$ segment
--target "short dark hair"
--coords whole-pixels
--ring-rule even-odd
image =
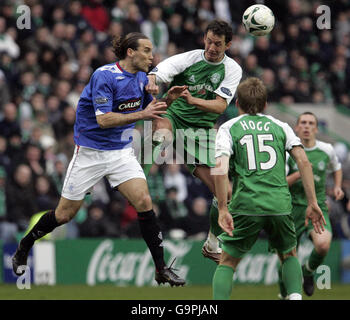
[[[126,56],[128,47],[136,51],[139,46],[139,41],[137,40],[144,39],[149,39],[148,37],[141,33],[137,32],[133,32],[123,36],[114,36],[112,40],[112,42],[113,50],[116,56],[119,60],[123,60]]]
[[[263,111],[267,101],[267,90],[265,86],[261,80],[255,77],[250,77],[240,83],[237,89],[237,97],[239,106],[244,112],[249,114],[254,115]]]
[[[206,33],[207,35],[208,31],[212,31],[215,35],[221,36],[224,35],[225,37],[225,42],[226,44],[230,42],[232,40],[233,34],[233,30],[232,28],[226,21],[218,19],[214,19],[216,20],[212,20],[208,25],[205,31],[205,35]]]
[[[297,124],[299,123],[301,116],[306,115],[310,115],[314,117],[316,122],[316,126],[318,126],[318,119],[315,114],[309,111],[305,111],[307,112],[304,112],[298,116],[297,120]]]

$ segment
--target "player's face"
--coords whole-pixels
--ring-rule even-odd
[[[136,70],[141,71],[148,72],[150,67],[152,63],[153,58],[152,51],[153,47],[151,41],[147,39],[139,39],[139,45],[137,49],[138,50],[134,50],[132,58],[133,60],[133,64]]]
[[[303,140],[314,140],[318,131],[317,125],[317,121],[313,115],[301,115],[300,118],[295,130],[299,138]]]
[[[205,57],[208,61],[213,62],[219,62],[223,59],[225,51],[230,47],[231,43],[225,44],[225,37],[226,36],[222,35],[221,36],[214,34],[210,29],[204,37],[205,51]]]

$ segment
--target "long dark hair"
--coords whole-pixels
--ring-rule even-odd
[[[121,60],[125,58],[127,54],[127,49],[130,48],[136,51],[139,45],[139,39],[149,39],[143,34],[138,32],[134,32],[128,34],[124,36],[114,36],[112,40],[113,51],[118,59]]]

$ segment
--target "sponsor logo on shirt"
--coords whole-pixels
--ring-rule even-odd
[[[129,100],[124,102],[120,104],[117,108],[120,111],[134,111],[138,109],[140,107],[141,103],[141,99],[132,99],[134,100]]]
[[[232,95],[231,91],[227,88],[225,87],[221,87],[221,91],[225,94],[229,96],[233,96]]]

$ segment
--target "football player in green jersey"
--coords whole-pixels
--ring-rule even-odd
[[[296,246],[297,242],[294,223],[291,213],[291,197],[285,175],[286,151],[289,152],[298,165],[302,181],[307,197],[306,217],[303,222],[311,221],[316,233],[323,233],[325,223],[322,212],[317,203],[311,165],[307,158],[300,141],[288,124],[280,121],[271,116],[260,113],[266,108],[267,91],[261,80],[257,78],[248,78],[238,86],[236,103],[239,112],[239,116],[228,121],[221,126],[216,137],[216,167],[212,172],[215,177],[215,189],[218,200],[219,218],[219,224],[224,231],[218,238],[222,243],[222,253],[219,265],[216,270],[213,279],[213,299],[229,299],[232,289],[232,278],[238,264],[244,255],[249,251],[256,241],[261,230],[265,230],[268,236],[270,249],[276,250],[282,264],[282,277],[290,300],[300,300],[302,296],[302,272],[300,264],[296,256]],[[233,179],[232,197],[227,206],[227,183],[228,169]],[[229,160],[231,164],[229,170]]]
[[[215,196],[214,180],[210,173],[210,167],[215,167],[214,151],[215,139],[215,132],[213,128],[218,117],[224,112],[231,101],[242,76],[242,69],[234,60],[225,55],[225,51],[230,47],[233,34],[231,26],[226,22],[219,20],[213,20],[207,27],[204,37],[205,50],[194,50],[169,57],[157,65],[149,74],[149,83],[145,88],[151,93],[156,94],[160,83],[168,83],[170,87],[187,85],[188,89],[184,91],[183,95],[171,104],[163,118],[153,121],[153,144],[158,143],[172,144],[189,169],[191,173],[205,183]],[[211,225],[207,240],[202,248],[202,252],[204,256],[219,262],[221,250],[217,237],[222,231],[217,223],[218,211],[215,197],[210,212]],[[147,164],[142,167],[147,175],[152,164]],[[166,129],[169,135],[163,134]],[[153,160],[158,157],[154,154]],[[155,148],[158,152],[161,148]]]
[[[307,201],[303,186],[300,180],[300,173],[297,165],[293,159],[289,158],[287,162],[287,179],[292,197],[292,203],[293,207],[292,212],[294,218],[298,243],[302,234],[306,231],[313,242],[314,248],[308,260],[302,268],[304,280],[303,285],[304,292],[310,297],[314,291],[314,273],[317,267],[321,265],[330,248],[332,236],[332,228],[329,220],[328,209],[326,203],[326,179],[329,172],[333,173],[334,183],[334,187],[333,191],[335,200],[340,200],[344,197],[344,193],[341,188],[342,182],[342,172],[341,165],[331,144],[325,143],[316,139],[318,131],[318,121],[316,116],[310,112],[305,112],[298,116],[295,131],[304,146],[306,154],[312,166],[314,177],[315,187],[318,204],[322,211],[327,223],[325,232],[321,234],[316,233],[311,224],[304,226],[305,212],[307,205]],[[281,299],[287,295],[280,277],[279,285],[280,283]]]

